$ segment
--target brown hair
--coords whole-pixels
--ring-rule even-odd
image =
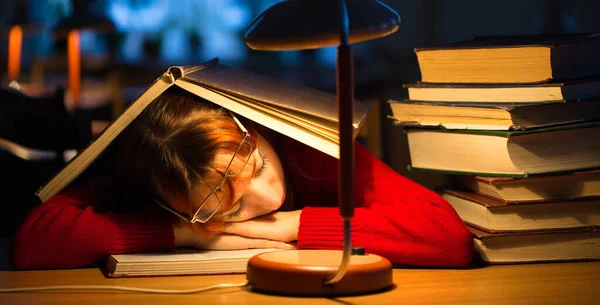
[[[221,108],[196,96],[179,89],[173,88],[168,90],[149,105],[117,138],[106,155],[102,157],[103,161],[98,163],[95,177],[93,181],[91,197],[95,208],[119,212],[139,211],[141,207],[157,206],[153,201],[159,201],[186,215],[193,215],[196,211],[188,199],[189,192],[199,183],[205,183],[218,172],[222,178],[225,170],[224,165],[214,161],[216,156],[222,153],[233,154],[243,139],[243,135],[229,114]],[[192,225],[197,231],[207,234],[214,232],[222,227],[222,222],[216,217],[207,223]],[[230,210],[232,202],[231,198],[224,201],[221,210]],[[230,179],[226,180],[232,190],[235,179]],[[253,129],[249,123],[244,123],[251,133]]]

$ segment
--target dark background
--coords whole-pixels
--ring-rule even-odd
[[[1,74],[6,80],[7,30],[13,24],[24,21],[37,26],[24,39],[20,80],[26,82],[43,81],[47,91],[66,82],[66,44],[64,38],[53,35],[52,30],[67,18],[71,18],[85,11],[105,18],[115,25],[114,31],[93,30],[81,32],[84,78],[94,85],[118,81],[127,103],[170,65],[196,64],[217,56],[224,63],[263,74],[335,92],[335,49],[289,52],[265,52],[249,50],[243,43],[242,34],[251,19],[277,0],[177,0],[104,0],[88,1],[52,0],[1,0],[0,24],[4,29],[0,52],[3,59],[0,63]],[[403,133],[385,118],[389,111],[385,102],[390,99],[402,99],[407,95],[401,84],[418,81],[420,74],[413,49],[417,47],[432,46],[469,38],[476,35],[516,35],[550,33],[591,32],[600,31],[600,23],[597,16],[600,6],[598,1],[572,0],[568,1],[532,0],[485,1],[471,0],[440,1],[430,0],[382,0],[400,14],[402,22],[399,30],[390,36],[376,40],[353,45],[355,56],[357,99],[376,100],[380,103],[379,119],[381,143],[375,153],[397,171],[429,187],[436,185],[442,178],[432,174],[407,172],[405,168],[409,161]],[[94,89],[86,96],[85,81],[82,101],[93,100]],[[105,110],[105,117],[112,115]],[[91,102],[93,108],[99,105]]]
[[[252,51],[243,44],[242,34],[252,18],[277,0],[100,0],[92,1],[70,0],[0,0],[0,78],[3,87],[7,85],[8,31],[15,23],[23,26],[24,34],[19,82],[33,95],[56,96],[68,109],[72,108],[71,95],[57,90],[67,84],[66,39],[55,30],[69,20],[93,24],[95,20],[108,22],[110,27],[100,21],[93,29],[80,32],[81,38],[83,85],[81,102],[94,120],[111,120],[169,66],[197,64],[216,57],[226,64],[285,80],[299,83],[335,93],[335,48],[308,51],[278,52]],[[413,49],[468,39],[477,35],[520,35],[586,32],[600,32],[599,10],[600,1],[568,0],[515,0],[495,1],[473,0],[382,0],[400,14],[402,22],[397,32],[385,38],[353,45],[357,98],[372,103],[374,111],[370,116],[365,142],[369,149],[396,171],[430,188],[446,182],[442,174],[411,172],[405,170],[410,161],[404,133],[386,118],[390,111],[386,101],[407,97],[402,84],[419,81],[420,73]],[[23,202],[17,197],[6,196],[7,192],[17,194],[30,193],[45,180],[56,164],[43,166],[4,161],[1,178],[2,223],[11,222],[0,229],[3,236],[19,219],[9,212]],[[66,134],[75,134],[77,122],[69,122]],[[33,131],[49,131],[32,123]]]

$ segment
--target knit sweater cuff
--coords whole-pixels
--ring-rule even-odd
[[[341,218],[339,208],[311,207],[305,207],[302,210],[298,235],[298,248],[305,248],[334,249],[341,249],[343,246],[343,222]],[[362,230],[353,222],[351,225],[352,236],[351,234],[353,244]]]
[[[115,215],[116,229],[112,253],[116,254],[121,253],[151,252],[162,251],[173,251],[175,248],[175,241],[172,222],[170,218],[157,215]]]

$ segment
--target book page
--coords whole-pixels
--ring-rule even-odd
[[[194,261],[223,260],[221,259],[248,259],[255,255],[267,252],[278,251],[278,249],[272,248],[268,248],[266,249],[255,249],[233,250],[210,250],[188,249],[179,249],[174,252],[164,253],[146,253],[124,254],[112,255],[111,257],[119,263],[137,263],[160,262],[171,262]]]

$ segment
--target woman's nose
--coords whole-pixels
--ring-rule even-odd
[[[254,202],[258,205],[263,209],[271,211],[278,209],[281,204],[282,199],[280,194],[277,193],[274,187],[267,182],[263,181],[256,181],[251,184],[249,191],[253,196],[255,200]]]

